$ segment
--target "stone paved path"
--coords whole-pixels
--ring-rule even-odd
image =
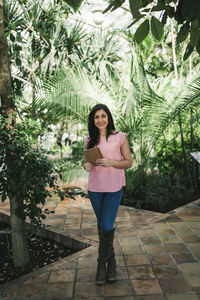
[[[97,248],[98,244],[96,224],[96,220],[89,199],[78,197],[74,200],[66,199],[60,203],[57,198],[47,201],[45,207],[56,212],[53,214],[49,214],[45,222],[49,227],[53,234],[57,234],[60,238],[67,235],[77,241],[92,245],[91,246],[44,268],[26,275],[3,286],[0,299],[5,300],[78,300],[84,299],[97,300],[165,300],[191,300],[200,299],[200,199],[177,209],[167,214],[163,214],[121,206],[116,221],[116,228],[115,245],[117,264],[117,276],[118,280],[114,283],[107,283],[103,286],[96,286],[95,280]],[[0,219],[8,219],[9,211],[9,202],[0,203]]]

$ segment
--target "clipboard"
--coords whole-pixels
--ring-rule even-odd
[[[103,156],[99,148],[100,147],[95,147],[93,148],[92,148],[84,150],[85,158],[85,162],[87,162],[91,163],[91,164],[96,166],[97,164],[96,165],[96,160],[99,159],[103,158]]]

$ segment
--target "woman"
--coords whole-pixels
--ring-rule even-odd
[[[116,131],[115,128],[112,116],[107,106],[103,104],[97,104],[92,109],[89,115],[88,124],[89,137],[85,138],[85,148],[99,147],[103,156],[103,158],[96,161],[97,166],[93,166],[90,162],[84,162],[84,169],[89,172],[88,189],[88,194],[93,208],[97,218],[99,239],[98,260],[97,258],[98,264],[96,278],[96,283],[100,285],[104,283],[106,279],[110,282],[114,282],[116,279],[116,264],[113,243],[115,229],[114,225],[120,203],[122,196],[122,187],[125,186],[125,179],[124,168],[130,168],[132,165],[132,159],[127,138],[125,133]]]

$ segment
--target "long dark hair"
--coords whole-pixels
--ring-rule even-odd
[[[92,148],[99,143],[100,134],[99,130],[94,124],[94,118],[95,114],[97,111],[102,109],[103,110],[107,113],[108,117],[108,123],[106,135],[106,139],[108,139],[109,135],[111,135],[115,129],[115,128],[112,116],[110,111],[106,105],[101,103],[94,106],[89,114],[88,121],[89,143],[88,141],[87,148]]]

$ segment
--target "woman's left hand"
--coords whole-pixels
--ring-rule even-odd
[[[106,158],[101,158],[103,159],[98,159],[96,162],[98,166],[109,167],[113,166],[112,165],[111,163],[112,161]]]

